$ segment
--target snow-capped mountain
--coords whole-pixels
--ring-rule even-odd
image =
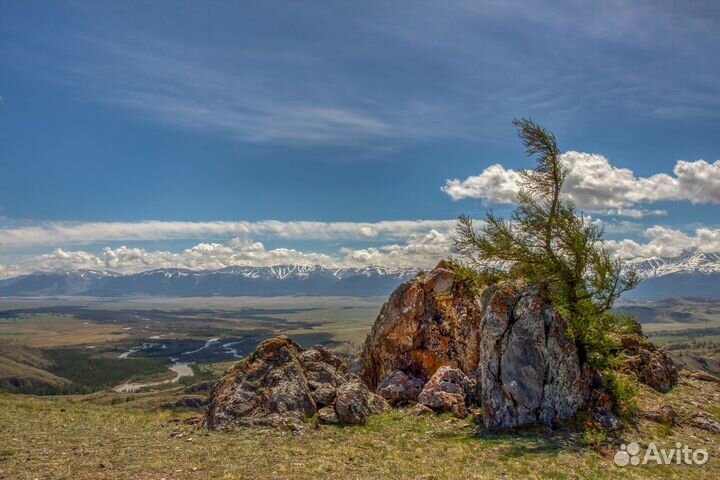
[[[656,300],[671,297],[691,297],[715,299],[720,299],[720,253],[703,253],[693,250],[671,258],[653,258],[640,261],[630,262],[628,266],[635,269],[643,280],[637,288],[625,294],[623,298],[629,299]]]
[[[695,273],[708,274],[720,272],[720,253],[703,253],[695,251],[689,251],[679,256],[671,258],[658,258],[658,257],[636,261],[628,262],[630,266],[636,270],[642,279],[646,279],[680,273]]]
[[[401,283],[417,273],[419,269],[409,269],[374,267],[331,269],[319,266],[293,265],[278,265],[270,267],[233,266],[217,270],[196,271],[184,269],[158,269],[132,274],[123,275],[112,272],[97,271],[39,272],[0,281],[0,296],[75,295],[104,296],[154,295],[159,296],[223,296],[325,295],[369,296],[388,294]]]
[[[277,265],[270,267],[234,266],[217,270],[159,269],[124,275],[109,271],[88,270],[64,272],[39,272],[0,281],[0,296],[86,295],[91,296],[158,296],[177,297],[200,296],[267,296],[290,295],[367,296],[387,295],[400,284],[415,275],[420,269],[373,267],[332,269],[320,266],[294,265]],[[629,267],[634,268],[643,280],[637,288],[622,296],[626,299],[654,300],[671,297],[687,297],[720,298],[720,254],[690,251],[673,258],[653,258],[629,263]]]

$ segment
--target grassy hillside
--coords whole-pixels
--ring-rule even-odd
[[[58,389],[69,385],[70,381],[45,370],[53,363],[37,349],[12,341],[0,340],[0,391],[36,391],[40,389]]]
[[[470,420],[459,420],[445,416],[415,416],[408,411],[395,411],[373,418],[365,427],[324,427],[298,435],[265,429],[249,429],[228,433],[209,433],[183,422],[194,414],[154,409],[146,402],[143,409],[132,405],[143,396],[113,405],[98,405],[96,397],[37,398],[5,394],[0,395],[0,478],[25,479],[152,479],[357,478],[556,478],[610,479],[621,478],[720,478],[720,436],[687,426],[688,415],[702,410],[720,421],[720,386],[684,378],[677,388],[665,396],[643,388],[640,407],[651,410],[662,403],[672,404],[679,413],[683,426],[668,427],[642,420],[615,439],[605,440],[570,427],[551,433],[540,430],[497,435],[489,434],[476,435],[476,425]],[[632,441],[646,445],[652,440],[661,448],[672,448],[676,442],[708,450],[711,459],[703,466],[687,465],[618,467],[612,462],[619,443]],[[589,441],[601,440],[597,446],[586,446]]]
[[[52,394],[87,393],[111,387],[128,380],[164,376],[168,376],[167,366],[162,360],[141,358],[127,359],[120,359],[110,356],[95,353],[86,349],[60,348],[41,350],[14,342],[0,340],[0,391],[19,393]]]

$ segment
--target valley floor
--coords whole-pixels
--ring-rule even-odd
[[[506,434],[476,434],[476,425],[470,420],[459,420],[445,416],[414,416],[408,411],[396,411],[372,418],[366,426],[345,428],[324,426],[298,436],[288,432],[254,429],[225,433],[209,433],[184,421],[197,413],[184,413],[133,406],[133,401],[115,405],[98,405],[89,397],[69,397],[41,398],[0,393],[0,479],[148,479],[235,479],[286,478],[290,479],[387,478],[443,479],[452,478],[580,478],[584,479],[651,478],[720,479],[720,435],[690,427],[687,422],[691,414],[701,411],[720,421],[720,385],[684,378],[676,389],[664,396],[644,388],[640,404],[641,409],[652,409],[663,403],[671,404],[678,411],[681,426],[667,427],[644,420],[624,431],[621,438],[603,441],[599,446],[587,447],[581,433],[570,429],[549,433],[541,431]],[[654,465],[617,467],[612,460],[620,444],[633,441],[644,445],[654,441],[660,448],[673,448],[677,441],[694,449],[706,449],[711,457],[706,465]]]

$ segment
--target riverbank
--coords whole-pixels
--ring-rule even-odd
[[[142,382],[124,383],[113,388],[112,390],[118,393],[134,393],[146,388],[157,386],[170,384],[179,382],[180,379],[186,377],[192,377],[194,374],[190,363],[176,361],[169,369],[171,371],[175,374],[174,378],[165,380],[148,382]]]

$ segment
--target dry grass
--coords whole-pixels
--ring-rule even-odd
[[[16,318],[0,318],[0,339],[16,341],[37,348],[50,348],[64,346],[95,344],[118,341],[128,337],[128,332],[124,332],[120,326],[99,324],[79,320],[71,316],[63,315],[26,315]]]
[[[99,405],[84,397],[40,398],[0,395],[0,479],[153,479],[358,478],[463,478],[589,478],[598,479],[631,478],[720,478],[719,436],[689,427],[664,427],[643,420],[618,438],[594,448],[584,447],[581,433],[568,430],[553,433],[527,432],[498,435],[476,435],[474,422],[442,416],[414,416],[407,411],[396,411],[373,418],[367,425],[359,427],[325,427],[297,436],[289,432],[251,429],[228,433],[207,433],[182,422],[189,414],[158,410],[131,408],[134,404]],[[671,448],[677,442],[709,450],[710,462],[703,466],[667,466],[615,467],[612,458],[620,441],[656,442],[659,447]],[[705,411],[718,419],[720,388],[713,384],[685,380],[676,390],[664,396],[644,389],[641,404],[643,408],[655,408],[661,403],[671,403],[685,417],[696,411]]]

